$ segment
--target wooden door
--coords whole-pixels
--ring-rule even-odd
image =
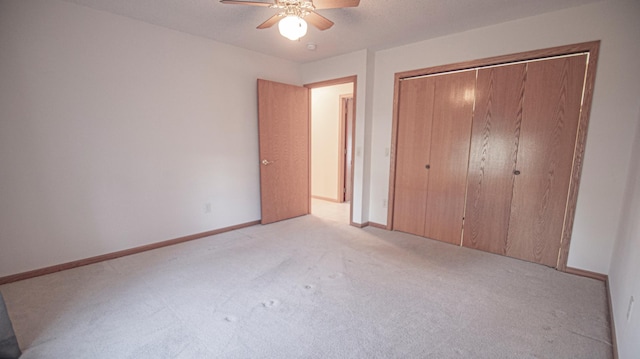
[[[258,79],[258,110],[260,166],[261,200],[262,225],[310,213],[309,140],[309,92],[307,88]]]
[[[435,85],[433,105],[433,116],[430,140],[430,147],[428,176],[427,197],[425,213],[424,236],[430,238],[454,244],[460,244],[462,231],[471,131],[473,112],[476,70],[454,73],[434,77]]]
[[[424,166],[429,165],[431,129],[432,122],[435,81],[431,76],[425,78],[405,80],[400,82],[398,111],[394,207],[393,229],[422,236],[424,236],[424,230],[428,180],[429,172]]]
[[[527,78],[525,82],[525,95],[522,124],[514,183],[506,255],[555,267],[557,267],[558,258],[567,205],[568,191],[571,177],[576,140],[578,122],[580,114],[587,57],[586,55],[575,56],[530,62],[527,65]]]
[[[507,242],[514,175],[522,117],[522,110],[524,98],[524,84],[526,73],[526,64],[520,64],[478,69],[475,96],[475,107],[472,132],[463,239],[464,246],[504,255],[506,254]]]
[[[344,172],[344,201],[351,201],[352,197],[352,148],[353,126],[353,97],[344,98],[346,115],[345,118],[345,136],[344,141],[345,145],[344,152],[344,161],[345,165]]]

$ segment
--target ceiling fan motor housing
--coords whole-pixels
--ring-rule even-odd
[[[332,21],[317,13],[315,10],[322,9],[336,9],[348,7],[358,7],[360,0],[314,0],[296,0],[274,0],[271,2],[248,0],[220,0],[221,3],[246,5],[266,7],[280,10],[279,12],[268,19],[257,27],[259,29],[267,29],[289,17],[295,18],[288,20],[292,25],[293,20],[297,21],[300,28],[304,27],[306,32],[306,21],[321,31],[331,28],[334,24]]]

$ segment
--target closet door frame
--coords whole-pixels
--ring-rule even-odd
[[[386,229],[393,230],[393,213],[395,193],[395,177],[397,138],[399,92],[400,82],[405,79],[422,76],[446,73],[454,71],[467,70],[489,66],[504,65],[516,62],[535,60],[552,57],[582,53],[588,53],[588,59],[583,96],[583,101],[579,120],[567,203],[561,240],[561,247],[556,268],[562,271],[567,271],[567,262],[576,208],[578,192],[583,163],[589,118],[591,107],[600,44],[600,40],[542,49],[463,62],[420,69],[396,73],[394,77],[394,88],[391,149],[387,222]]]

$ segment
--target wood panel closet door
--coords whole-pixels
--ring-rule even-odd
[[[504,255],[506,253],[513,184],[521,126],[524,95],[524,83],[526,75],[526,64],[512,65],[479,69],[476,87],[476,98],[471,143],[463,242],[464,246]]]
[[[587,55],[576,56],[529,62],[527,66],[527,79],[525,83],[525,96],[522,125],[517,160],[517,170],[520,174],[515,176],[506,255],[555,267],[557,263],[566,211],[569,185],[571,177],[578,122],[580,114]]]
[[[395,179],[395,190],[393,228],[396,230],[423,236],[424,232],[425,214],[427,198],[427,189],[429,178],[429,173],[425,167],[429,160],[433,105],[435,82],[431,77],[401,81],[398,109],[397,139]]]
[[[426,209],[424,236],[430,238],[454,244],[460,244],[462,231],[471,129],[473,111],[476,70],[435,76],[435,95],[433,105],[433,120],[430,147],[428,194]]]

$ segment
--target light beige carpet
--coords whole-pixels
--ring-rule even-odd
[[[307,216],[265,226],[259,225],[166,248],[1,286],[25,358],[411,358],[612,358],[604,283],[567,274],[542,266],[399,233],[370,228],[358,229],[339,221]]]

